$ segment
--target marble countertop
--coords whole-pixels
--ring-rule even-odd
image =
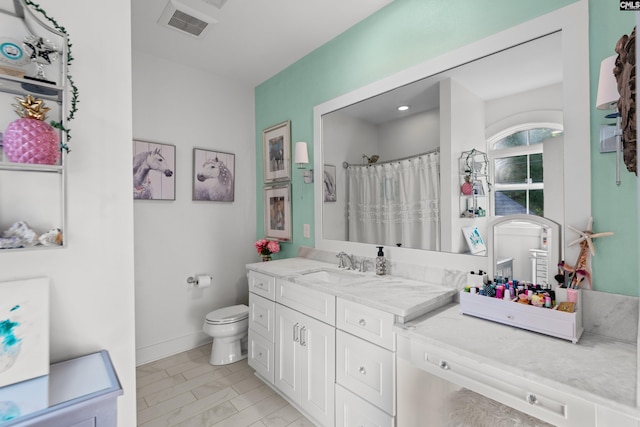
[[[577,344],[564,340],[461,314],[458,304],[450,304],[403,325],[396,325],[395,332],[412,341],[416,340],[476,360],[481,364],[486,364],[592,402],[602,404],[631,415],[640,416],[636,402],[637,373],[637,344],[624,342],[585,332]],[[504,364],[505,360],[518,361],[512,364]]]
[[[435,284],[391,276],[377,276],[372,272],[345,271],[337,268],[337,262],[333,264],[300,257],[274,261],[248,264],[247,269],[261,273],[285,279],[304,286],[390,313],[394,314],[399,323],[403,323],[450,303],[457,294],[456,290]],[[353,280],[327,282],[323,281],[316,281],[303,277],[306,273],[323,270],[351,276]]]

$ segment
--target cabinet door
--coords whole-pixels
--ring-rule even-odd
[[[280,392],[292,399],[295,403],[300,401],[300,374],[301,370],[299,353],[304,349],[299,345],[300,328],[303,315],[295,311],[278,304],[276,304],[276,330],[275,353],[275,379],[274,384]]]
[[[299,345],[303,350],[300,354],[302,361],[300,365],[302,369],[301,376],[301,397],[300,406],[312,417],[323,425],[334,425],[334,393],[335,371],[335,329],[331,326],[303,315],[300,332]]]

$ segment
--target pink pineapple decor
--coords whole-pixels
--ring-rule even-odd
[[[471,178],[468,174],[464,178],[465,182],[462,184],[461,189],[461,193],[464,195],[472,195],[473,193],[473,185],[471,182]]]
[[[56,164],[60,155],[59,136],[57,132],[52,126],[45,122],[47,112],[51,109],[44,106],[43,100],[35,98],[31,95],[27,95],[26,98],[15,97],[19,104],[14,104],[14,109],[20,118],[10,123],[5,131],[3,140],[4,150],[8,160],[12,162],[36,164],[46,164],[51,165]]]

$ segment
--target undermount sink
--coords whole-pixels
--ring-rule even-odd
[[[306,281],[320,282],[325,283],[332,283],[336,284],[352,282],[363,279],[364,277],[358,274],[345,271],[324,269],[323,270],[319,270],[301,274],[300,278]]]

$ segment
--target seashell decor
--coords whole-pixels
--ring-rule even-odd
[[[41,244],[45,246],[51,246],[62,245],[63,242],[62,237],[62,233],[60,229],[54,228],[45,233],[41,235],[38,239]]]
[[[0,234],[0,249],[10,249],[31,247],[40,244],[46,246],[62,245],[62,233],[60,229],[55,228],[45,233],[38,237],[37,233],[28,226],[26,222],[22,221],[18,221],[12,225],[9,229]]]

